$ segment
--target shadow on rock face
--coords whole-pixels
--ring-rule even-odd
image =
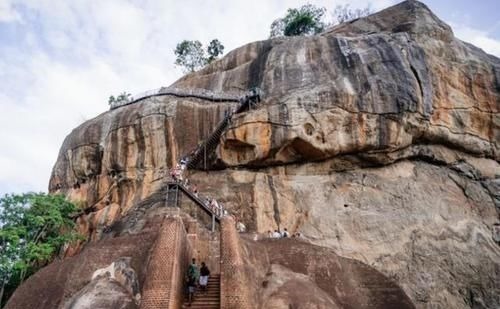
[[[359,261],[338,256],[330,249],[312,245],[296,239],[273,239],[256,242],[245,241],[248,254],[248,272],[258,290],[257,294],[262,308],[287,308],[347,308],[394,309],[415,308],[413,303],[401,287],[375,269]]]

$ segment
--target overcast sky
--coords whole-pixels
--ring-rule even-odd
[[[181,70],[174,67],[173,50],[177,42],[186,39],[199,40],[204,44],[216,37],[226,46],[226,52],[246,43],[267,38],[271,22],[285,13],[287,7],[297,7],[307,2],[296,0],[230,0],[226,1],[204,0],[139,0],[135,1],[105,0],[0,0],[0,195],[10,192],[46,191],[51,170],[65,136],[79,124],[107,110],[107,97],[125,91],[134,93],[169,85],[182,75]],[[469,1],[465,0],[426,0],[426,4],[442,19],[452,26],[456,36],[500,57],[500,11],[498,0]],[[364,7],[369,4],[376,11],[400,1],[385,0],[325,1],[308,1],[331,10],[338,4],[350,2],[352,7]]]

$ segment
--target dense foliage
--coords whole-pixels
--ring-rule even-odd
[[[114,104],[125,103],[129,101],[130,101],[131,94],[126,92],[122,92],[122,93],[117,96],[118,97],[113,96],[113,95],[109,97],[108,102],[109,105]]]
[[[323,7],[317,7],[311,4],[307,4],[297,8],[288,9],[286,15],[282,18],[276,19],[271,25],[270,37],[291,36],[310,35],[317,34],[323,31],[326,27],[342,23],[371,14],[371,9],[368,7],[361,9],[351,9],[349,4],[342,6],[339,5],[335,7],[332,15],[333,23],[327,23],[324,18],[327,10]]]
[[[176,48],[174,51],[176,58],[175,64],[182,67],[186,73],[193,72],[201,68],[210,63],[216,59],[223,53],[224,47],[218,39],[213,39],[209,44],[206,49],[206,55],[204,50],[200,41],[193,41],[185,40],[177,44]]]
[[[307,4],[297,8],[288,9],[285,17],[277,19],[271,24],[271,37],[284,36],[310,35],[320,33],[326,26],[322,20],[325,13],[326,9],[322,7],[317,7],[311,4]]]
[[[74,223],[70,216],[76,213],[77,209],[75,205],[68,201],[62,195],[48,195],[41,193],[28,193],[19,195],[6,195],[0,199],[0,301],[1,306],[18,285],[40,268],[46,265],[56,256],[63,245],[81,238],[73,231]]]
[[[218,58],[218,56],[223,54],[224,48],[224,47],[221,42],[217,39],[215,39],[211,41],[207,47],[207,50],[208,56],[206,59],[207,63],[211,63],[213,61]]]

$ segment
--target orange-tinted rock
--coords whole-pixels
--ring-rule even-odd
[[[236,115],[220,140],[214,161],[207,163],[225,169],[221,171],[191,172],[190,180],[198,185],[200,193],[216,198],[241,218],[250,230],[260,232],[286,226],[292,231],[300,231],[313,243],[331,248],[338,254],[362,261],[393,279],[419,308],[500,307],[498,283],[500,254],[492,235],[500,207],[499,183],[500,101],[500,60],[471,45],[454,38],[451,29],[420,3],[410,0],[368,17],[334,27],[318,36],[285,38],[254,42],[237,49],[198,72],[185,76],[175,83],[176,87],[229,91],[257,86],[265,91],[264,101],[255,109]],[[63,193],[80,204],[86,211],[77,221],[79,230],[93,241],[112,236],[102,231],[111,225],[133,233],[145,226],[145,213],[135,211],[161,199],[168,169],[197,146],[236,103],[164,96],[151,98],[104,113],[75,129],[64,141],[50,181],[50,191]],[[310,278],[297,277],[297,281],[283,286],[277,285],[278,275],[271,284],[279,297],[268,303],[278,306],[286,303],[286,289],[307,285]],[[336,300],[328,299],[316,286],[309,291],[318,296],[314,303],[320,306],[343,306]],[[283,278],[297,272],[288,268],[277,270]],[[68,251],[69,255],[77,253],[83,245]]]

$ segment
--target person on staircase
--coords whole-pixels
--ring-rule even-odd
[[[183,177],[181,168],[179,164],[177,164],[175,170],[174,169],[175,173],[176,180],[177,180],[181,182],[183,181]]]
[[[177,180],[176,173],[174,168],[173,167],[170,171],[170,175],[173,181],[176,182],[177,182]]]
[[[214,198],[215,199],[211,199],[210,203],[210,207],[213,212],[214,213],[218,216],[220,216],[220,207],[216,199]]]
[[[188,294],[188,305],[190,306],[194,298],[196,287],[198,281],[199,273],[198,267],[196,264],[196,260],[197,259],[193,258],[191,263],[188,268],[187,276]]]
[[[187,164],[187,160],[186,158],[182,158],[180,161],[180,167],[183,172],[186,168]]]
[[[192,276],[188,276],[187,280],[188,290],[188,306],[190,306],[194,299],[194,295],[196,287],[196,279]]]
[[[239,219],[236,224],[236,228],[239,233],[245,233],[246,231],[246,227],[243,222],[242,223]]]
[[[195,197],[199,197],[198,194],[198,190],[196,185],[194,183],[192,186],[192,190],[193,194]]]
[[[200,278],[199,280],[200,288],[202,292],[206,292],[207,288],[208,281],[210,273],[210,271],[204,262],[201,263],[200,274]]]
[[[287,238],[291,236],[290,235],[287,229],[288,228],[284,228],[284,232],[283,230],[282,235],[283,238]]]

